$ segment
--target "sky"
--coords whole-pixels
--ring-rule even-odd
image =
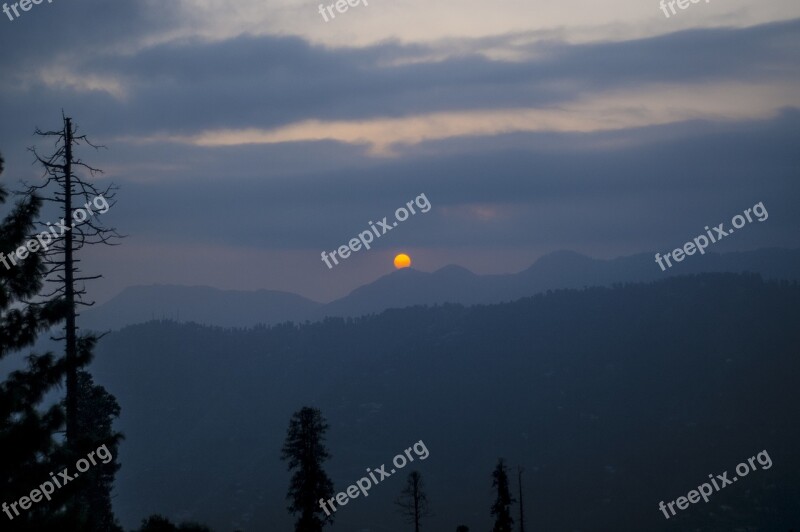
[[[771,216],[716,245],[717,252],[800,245],[800,149],[800,4],[795,0],[701,1],[666,17],[656,0],[460,1],[368,0],[325,22],[317,3],[294,1],[151,1],[56,0],[35,5],[12,20],[0,12],[0,150],[7,162],[2,182],[11,189],[42,179],[28,147],[52,148],[33,135],[34,129],[59,129],[62,110],[103,150],[80,147],[79,157],[104,171],[97,181],[119,185],[118,202],[103,219],[129,236],[118,247],[86,249],[84,271],[105,275],[89,289],[100,303],[128,286],[157,283],[287,291],[326,302],[391,272],[394,254],[408,252],[415,268],[428,272],[455,263],[478,273],[520,272],[546,253],[566,249],[601,258],[671,250],[761,201]],[[335,250],[423,193],[432,209],[413,216],[329,270],[320,252]],[[58,213],[44,212],[47,220],[57,221]]]

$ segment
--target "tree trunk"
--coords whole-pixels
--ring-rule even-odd
[[[522,477],[523,469],[519,467],[519,474],[518,478],[519,486],[519,494],[520,516],[520,532],[525,532],[524,525],[524,509],[523,496],[522,481]]]
[[[64,214],[65,222],[71,225],[65,236],[64,263],[65,283],[65,297],[67,305],[66,328],[66,364],[67,368],[66,379],[66,436],[68,445],[74,445],[77,438],[76,430],[77,416],[77,372],[76,361],[77,357],[75,295],[74,290],[73,253],[73,234],[71,230],[72,218],[72,183],[71,179],[72,159],[72,142],[71,119],[65,117],[65,168]]]

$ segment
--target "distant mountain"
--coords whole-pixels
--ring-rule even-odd
[[[580,288],[586,286],[609,286],[616,283],[645,282],[656,281],[671,276],[705,273],[757,273],[766,279],[800,280],[800,249],[793,250],[776,248],[770,248],[744,252],[708,253],[701,257],[691,257],[662,272],[651,252],[608,260],[593,259],[570,251],[559,251],[543,257],[528,269],[516,275],[524,289],[538,291],[556,288]]]
[[[542,257],[526,270],[515,274],[501,275],[477,275],[459,266],[450,265],[431,273],[410,269],[398,270],[355,290],[348,295],[328,304],[323,304],[289,293],[263,290],[253,292],[227,291],[201,286],[196,287],[163,285],[130,287],[102,306],[85,311],[80,319],[83,327],[97,330],[114,329],[155,319],[167,318],[178,321],[232,327],[243,327],[292,321],[318,320],[327,317],[356,317],[389,309],[449,302],[468,305],[511,301],[548,290],[592,286],[610,286],[617,283],[649,282],[677,275],[714,272],[735,273],[749,272],[758,273],[766,279],[800,280],[800,250],[764,249],[754,251],[719,254],[708,253],[701,258],[693,256],[662,273],[651,254],[641,254],[608,260],[595,259],[570,251],[558,251]]]
[[[167,319],[228,327],[235,327],[265,323],[276,323],[284,321],[303,321],[313,314],[322,304],[294,294],[270,290],[248,291],[223,290],[201,286],[152,285],[129,287],[106,303],[97,307],[82,311],[80,322],[83,328],[95,330],[114,330],[127,325],[146,322],[155,319]]]
[[[715,272],[728,273],[756,272],[766,279],[800,280],[800,250],[763,249],[754,251],[719,254],[708,253],[700,260],[686,260],[663,272],[655,262],[652,254],[640,254],[608,260],[595,259],[570,251],[558,251],[542,257],[527,269],[516,274],[502,275],[476,275],[458,266],[448,266],[432,273],[409,270],[399,270],[355,290],[351,294],[318,309],[316,317],[329,316],[348,316],[353,317],[380,312],[388,308],[401,308],[421,304],[434,304],[448,302],[468,305],[494,303],[514,300],[549,290],[565,288],[581,288],[589,286],[609,286],[619,283],[650,282],[678,275]]]
[[[557,532],[598,531],[787,531],[800,525],[800,411],[796,407],[800,356],[800,284],[763,282],[754,275],[708,274],[620,287],[557,291],[498,305],[413,307],[355,319],[334,318],[315,323],[234,330],[158,321],[114,331],[99,342],[92,371],[97,381],[117,397],[123,409],[118,428],[124,433],[114,508],[128,530],[144,515],[160,512],[175,520],[198,520],[219,532],[292,530],[285,497],[290,475],[279,456],[290,415],[304,405],[319,407],[331,425],[327,442],[333,457],[325,466],[338,492],[373,470],[422,439],[431,455],[394,474],[338,511],[334,531],[402,532],[409,530],[393,503],[411,470],[422,472],[434,515],[424,521],[424,530],[451,532],[461,523],[476,531],[490,530],[491,472],[499,456],[524,467],[526,530]],[[697,487],[711,473],[727,472],[764,450],[775,466],[757,470],[667,521],[657,507],[660,500],[671,501]],[[419,273],[401,272],[400,280],[419,278]]]
[[[319,309],[316,317],[331,316],[357,316],[392,308],[402,308],[422,304],[432,304],[450,302],[469,305],[484,302],[492,298],[492,285],[486,281],[489,276],[479,276],[461,267],[450,265],[431,273],[423,272],[409,268],[396,271],[380,278],[372,283],[358,288],[345,297],[330,303]]]

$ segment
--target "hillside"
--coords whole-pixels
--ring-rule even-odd
[[[93,371],[123,405],[120,427],[128,437],[122,448],[117,511],[128,527],[141,515],[180,508],[175,517],[205,521],[219,530],[289,530],[284,498],[288,477],[278,454],[290,414],[305,404],[320,407],[331,423],[329,473],[340,490],[421,438],[431,453],[420,465],[435,514],[429,521],[429,530],[452,530],[462,522],[477,530],[489,529],[491,470],[498,456],[526,468],[526,518],[531,531],[729,530],[737,529],[785,530],[798,525],[800,414],[796,406],[800,358],[800,286],[766,281],[754,276],[715,274],[620,287],[557,291],[508,303],[468,308],[457,305],[408,308],[357,319],[331,319],[301,326],[285,325],[236,331],[163,321],[126,328],[102,339]],[[766,448],[775,464],[666,522],[656,505],[692,490],[712,472],[720,473]],[[370,492],[369,505],[358,499],[338,514],[335,531],[400,532],[405,529],[391,504],[402,487],[403,478],[390,478]]]

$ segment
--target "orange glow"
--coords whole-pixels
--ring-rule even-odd
[[[398,269],[406,268],[410,267],[411,263],[411,259],[409,255],[400,253],[394,259],[394,266]]]

